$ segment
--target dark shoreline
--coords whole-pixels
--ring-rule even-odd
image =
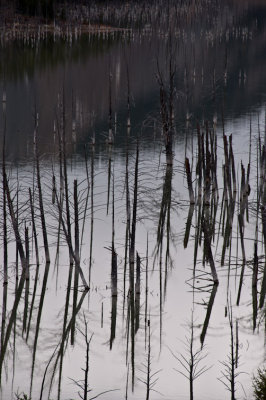
[[[39,36],[39,38],[44,38],[48,35],[53,35],[57,37],[65,37],[71,35],[76,37],[84,34],[107,33],[126,31],[130,29],[113,26],[97,21],[93,21],[79,20],[71,18],[63,18],[59,17],[60,11],[59,5],[54,19],[50,19],[39,16],[33,16],[19,12],[11,5],[0,5],[0,39],[5,42],[11,41],[17,39],[22,40],[30,36]],[[70,13],[74,10],[74,6],[72,5],[73,8],[69,7]]]

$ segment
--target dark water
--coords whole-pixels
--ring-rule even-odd
[[[230,3],[216,7],[205,2],[202,6],[182,10],[175,19],[174,9],[170,12],[171,36],[165,26],[167,16],[157,16],[157,21],[145,24],[146,29],[97,35],[83,35],[80,39],[70,38],[62,40],[51,37],[44,41],[28,38],[29,44],[16,40],[6,42],[1,48],[0,67],[2,86],[6,87],[8,102],[7,111],[8,151],[13,158],[24,158],[31,147],[34,124],[35,109],[39,116],[39,139],[45,152],[51,151],[54,126],[59,115],[58,104],[64,93],[67,118],[67,135],[71,135],[71,120],[75,123],[78,146],[90,140],[93,129],[98,143],[103,142],[103,134],[108,131],[109,85],[109,71],[112,76],[111,82],[113,117],[117,116],[118,145],[124,134],[123,128],[126,124],[127,112],[127,65],[130,88],[130,94],[133,132],[137,134],[148,118],[158,120],[159,102],[159,92],[156,77],[159,67],[168,79],[167,55],[171,44],[175,74],[175,118],[177,124],[183,124],[187,114],[192,116],[193,121],[206,119],[211,120],[216,112],[219,121],[223,112],[225,120],[243,115],[263,104],[265,89],[264,75],[265,67],[265,32],[264,19],[265,11],[263,5]],[[153,12],[150,8],[148,16],[152,19]]]
[[[5,157],[10,198],[1,191],[1,221],[7,216],[7,231],[2,224],[1,245],[1,386],[0,399],[7,400],[24,393],[33,399],[71,399],[84,398],[86,359],[88,353],[88,399],[100,394],[106,399],[144,399],[147,395],[147,379],[150,375],[150,399],[190,399],[189,368],[194,359],[193,391],[195,399],[252,399],[252,375],[264,363],[265,309],[264,303],[265,237],[264,217],[265,195],[264,183],[265,103],[266,83],[265,23],[266,7],[263,2],[203,2],[184,2],[164,8],[160,3],[140,3],[133,6],[100,6],[102,21],[125,29],[108,33],[75,35],[75,31],[63,38],[50,36],[44,38],[21,36],[2,42],[0,53],[1,98],[6,97],[0,117],[1,135],[6,131]],[[216,155],[218,188],[213,189],[210,207],[203,198],[190,205],[184,157],[189,158],[195,197],[199,188],[199,156],[197,124],[207,143],[217,139]],[[173,166],[166,165],[158,76],[162,76],[167,93],[173,71]],[[232,136],[236,182],[235,198],[230,197],[230,185],[224,181],[223,166],[226,162],[223,134]],[[37,139],[44,208],[51,262],[46,264],[37,175],[36,141]],[[27,274],[24,278],[18,235],[27,258]],[[211,273],[210,248],[220,283],[215,285]],[[243,175],[251,191],[243,196]],[[113,144],[107,145],[111,117]],[[74,197],[74,181],[77,180],[78,202]],[[29,187],[33,197],[34,219],[30,202]],[[232,375],[235,380],[235,395],[232,397]],[[130,248],[134,256],[133,265],[129,260]],[[75,253],[74,266],[69,262]],[[84,290],[84,279],[90,290]],[[95,8],[91,13],[99,18]],[[35,218],[36,238],[33,224]]]

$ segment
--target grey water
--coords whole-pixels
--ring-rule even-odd
[[[180,2],[176,5],[170,1],[167,9],[160,2],[138,3],[128,11],[125,6],[101,6],[107,16],[105,21],[122,30],[60,37],[0,39],[0,98],[7,97],[2,103],[0,118],[1,140],[5,135],[4,159],[11,199],[8,204],[7,187],[0,189],[1,222],[6,211],[7,230],[1,227],[1,310],[0,399],[5,400],[24,396],[34,399],[62,399],[93,398],[98,395],[104,399],[189,399],[252,399],[252,377],[265,360],[265,320],[264,287],[265,255],[263,207],[263,146],[265,142],[265,20],[266,6],[261,2]],[[198,130],[205,133],[206,127],[217,140],[217,199],[207,206],[200,200],[190,205],[185,158],[190,160],[194,193],[198,195],[199,166]],[[171,61],[173,69],[173,166],[166,164],[159,79],[162,75],[166,93],[170,90],[169,67]],[[224,184],[223,167],[225,163],[224,136],[232,135],[237,188],[233,215],[229,216],[232,203],[224,198],[229,187]],[[50,263],[46,263],[37,178],[36,140],[50,258]],[[213,282],[202,220],[202,214],[211,224],[211,249],[220,285]],[[12,204],[23,248],[28,255],[27,273],[25,278],[11,211]],[[242,215],[243,199],[241,182],[243,165],[246,172],[250,164],[249,192]],[[232,394],[231,377],[232,353],[236,393]],[[192,359],[194,361],[192,398],[189,376]],[[29,187],[33,196],[34,219],[30,204]],[[107,144],[110,128],[111,114],[112,144]],[[74,196],[74,181],[77,180],[77,205]],[[5,265],[5,236],[7,240],[7,261]],[[239,215],[244,216],[244,228],[239,222]],[[226,230],[227,220],[231,226],[230,235]],[[258,258],[253,254],[256,242]],[[36,252],[36,238],[39,257],[38,263]],[[240,239],[243,232],[244,251]]]

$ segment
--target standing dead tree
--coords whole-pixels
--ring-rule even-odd
[[[228,306],[228,315],[230,330],[230,351],[227,357],[226,361],[220,362],[224,367],[224,371],[222,371],[222,377],[218,378],[219,381],[223,383],[226,388],[231,394],[231,400],[236,400],[236,392],[237,378],[242,372],[238,371],[239,361],[239,348],[238,329],[238,325],[236,321],[236,328],[234,334],[234,326],[232,309],[231,300]]]
[[[181,369],[175,370],[189,380],[190,400],[194,400],[194,381],[211,368],[205,365],[201,366],[202,361],[206,358],[207,354],[203,352],[204,346],[202,346],[195,350],[194,320],[193,319],[193,309],[192,314],[191,323],[189,327],[190,332],[190,336],[187,336],[184,344],[186,355],[182,354],[176,355],[170,350],[175,359],[180,363]]]
[[[6,326],[5,333],[1,341],[0,364],[0,385],[1,383],[1,376],[4,359],[11,333],[12,328],[14,323],[18,307],[22,294],[26,278],[26,274],[28,265],[26,254],[26,252],[23,246],[23,242],[20,233],[18,220],[14,210],[13,202],[9,186],[9,184],[6,172],[4,167],[3,180],[3,186],[4,190],[7,200],[8,207],[12,225],[15,237],[16,244],[20,258],[22,267],[22,271],[20,279],[17,286],[16,294],[13,306],[10,315],[8,324]]]
[[[147,377],[145,379],[139,378],[140,382],[142,382],[146,387],[146,395],[145,399],[148,400],[150,399],[150,395],[151,391],[156,391],[154,388],[159,378],[157,376],[161,370],[157,370],[156,372],[152,372],[152,363],[151,342],[151,329],[150,318],[147,322],[148,330],[148,341],[147,354],[147,358],[146,363],[142,364],[144,369],[139,370]]]
[[[84,373],[84,380],[75,380],[71,378],[71,382],[72,381],[82,390],[78,392],[79,397],[83,400],[92,400],[97,398],[104,394],[115,391],[119,390],[118,389],[114,389],[106,390],[91,397],[89,397],[89,393],[94,389],[90,388],[89,381],[89,368],[90,370],[89,362],[90,344],[93,337],[93,332],[90,337],[89,339],[88,330],[88,323],[85,317],[85,315],[83,315],[85,328],[83,332],[79,329],[78,329],[82,336],[84,337],[85,341],[85,347],[86,350],[85,355],[85,368],[82,368],[82,369]]]
[[[169,67],[169,88],[167,89],[164,82],[159,66],[158,59],[157,62],[157,81],[159,85],[160,91],[160,110],[162,126],[162,131],[164,140],[166,156],[166,161],[167,165],[173,165],[173,108],[174,88],[174,84],[175,68],[173,68],[172,60],[172,56],[170,56]]]
[[[39,204],[41,221],[42,227],[43,237],[44,247],[45,251],[46,263],[50,263],[50,257],[47,232],[45,217],[43,199],[43,195],[41,181],[40,170],[39,155],[38,151],[37,134],[37,121],[35,125],[34,136],[34,150],[36,167],[37,177],[37,182],[39,198]]]

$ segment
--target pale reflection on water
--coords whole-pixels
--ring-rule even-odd
[[[234,344],[239,356],[236,397],[243,399],[252,397],[252,375],[264,360],[264,308],[257,309],[263,290],[262,280],[265,258],[263,242],[263,216],[259,207],[265,201],[260,191],[265,124],[264,73],[265,56],[261,47],[265,33],[254,8],[253,13],[239,12],[236,26],[227,7],[221,14],[218,27],[201,32],[199,24],[187,24],[184,31],[176,29],[172,38],[176,64],[174,110],[173,167],[165,164],[157,73],[163,72],[167,83],[169,36],[160,32],[140,31],[126,38],[121,32],[108,37],[81,38],[79,42],[50,44],[52,50],[49,58],[48,43],[40,43],[38,50],[25,48],[19,56],[20,72],[13,66],[12,43],[0,49],[8,63],[1,65],[7,95],[6,108],[6,149],[8,182],[23,244],[27,249],[25,235],[28,227],[30,278],[25,280],[15,317],[11,313],[15,307],[21,270],[11,218],[7,217],[8,257],[8,286],[1,285],[2,314],[7,299],[7,317],[1,327],[11,326],[10,338],[1,358],[1,400],[13,398],[15,392],[30,394],[32,399],[43,398],[76,399],[82,391],[86,361],[86,331],[89,347],[88,398],[107,391],[102,397],[109,399],[145,399],[150,334],[150,360],[153,390],[149,398],[189,399],[189,382],[186,377],[191,345],[193,354],[199,354],[198,371],[205,372],[194,381],[194,394],[197,399],[223,399],[230,396],[220,378],[230,362],[230,307],[231,303]],[[209,129],[210,137],[201,136],[206,150],[217,134],[217,162],[218,192],[211,195],[211,206],[203,206],[201,201],[189,205],[188,183],[185,170],[185,156],[190,160],[193,188],[198,196],[199,161],[197,121],[202,134]],[[46,222],[51,263],[45,264],[36,175],[36,163],[33,159],[33,134],[36,121]],[[234,202],[225,199],[223,169],[225,163],[223,132],[232,136],[237,188]],[[75,263],[71,268],[67,239],[66,196],[63,165],[59,163],[63,126],[65,130],[71,234]],[[29,197],[29,187],[33,195],[40,265],[36,265],[33,225]],[[258,222],[258,279],[254,295],[254,241],[255,237]],[[246,175],[250,161],[249,196],[244,201],[241,185],[244,166]],[[107,145],[110,94],[112,101],[113,145]],[[78,208],[79,234],[75,231],[74,180],[78,182]],[[210,246],[220,284],[214,285],[208,260]],[[80,273],[76,273],[77,257],[90,291],[85,292]],[[243,232],[246,263],[242,259],[241,228]],[[24,60],[33,53],[35,58],[33,67]],[[60,47],[64,53],[54,60],[54,51]],[[131,126],[127,127],[129,97]],[[206,241],[206,229],[210,229],[211,242]],[[243,284],[240,288],[240,271],[244,271]],[[3,132],[5,115],[1,113],[1,127]],[[244,228],[239,221],[239,215],[244,216]],[[134,254],[133,272],[129,260]],[[136,226],[134,222],[134,201],[136,206]],[[95,132],[96,145],[90,145]],[[77,235],[81,245],[74,247]],[[1,217],[5,204],[1,198]],[[131,240],[136,228],[135,245]],[[4,266],[0,278],[4,284]],[[235,306],[240,292],[240,305]],[[253,62],[259,56],[260,63]]]

